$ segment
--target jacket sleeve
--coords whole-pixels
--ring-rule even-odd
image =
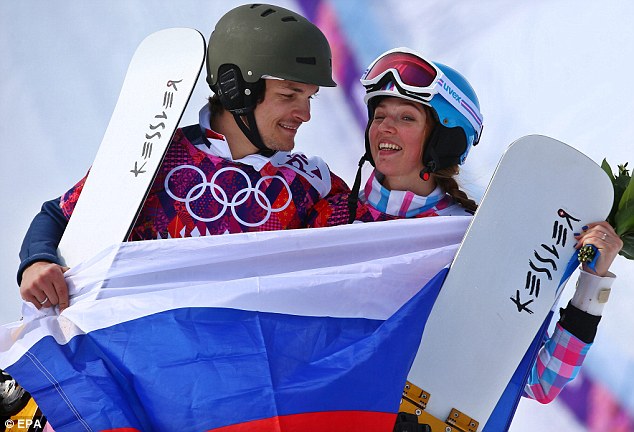
[[[59,264],[59,259],[57,255],[57,247],[67,225],[68,221],[60,206],[60,197],[43,204],[41,210],[34,218],[30,225],[22,244],[19,255],[21,261],[18,269],[17,278],[18,284],[21,283],[23,271],[31,264],[38,261],[46,261]]]
[[[331,179],[331,187],[330,192],[328,196],[338,195],[344,193],[350,193],[350,189],[344,180],[331,171],[330,173]]]
[[[564,386],[576,377],[592,344],[584,342],[573,335],[558,323],[553,334],[541,349],[533,366],[524,390],[524,396],[534,399],[543,404],[550,403],[560,393]]]
[[[349,215],[348,202],[349,192],[342,192],[344,193],[331,194],[317,202],[310,212],[307,219],[308,221],[307,226],[310,228],[327,227],[331,226],[346,225],[348,222]]]
[[[576,377],[587,354],[595,338],[600,320],[603,307],[607,300],[615,275],[611,273],[602,277],[580,270],[575,293],[566,307],[560,310],[560,319],[552,336],[545,342],[532,369],[528,382],[525,388],[525,396],[532,398],[542,403],[549,403],[558,395],[565,385]]]

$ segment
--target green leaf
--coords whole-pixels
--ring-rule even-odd
[[[601,167],[606,173],[611,180],[614,192],[614,198],[612,207],[606,220],[614,227],[616,226],[615,217],[622,194],[625,188],[617,187],[617,180],[610,167],[605,157],[602,162]]]
[[[621,236],[625,235],[629,233],[634,233],[634,214],[630,212],[630,214],[626,216],[624,213],[619,211],[616,216],[616,225],[615,230],[618,235]]]
[[[615,181],[615,177],[612,172],[612,170],[606,159],[604,158],[601,164],[601,168],[606,172],[613,184]]]
[[[628,172],[626,171],[622,171],[616,176],[614,181],[613,183],[616,189],[617,188],[618,188],[621,194],[625,191],[628,186],[630,182],[631,178]]]
[[[634,178],[630,177],[620,176],[619,178],[623,177],[623,184],[627,180],[626,186],[622,196],[619,202],[619,207],[618,205],[619,210],[628,206],[634,205]]]
[[[622,165],[617,165],[617,172],[615,175],[606,159],[603,159],[601,166],[611,180],[614,190],[614,202],[609,216],[607,220],[613,227],[624,243],[624,245],[619,254],[629,259],[634,260],[634,182],[627,168],[627,162]]]
[[[629,183],[627,187],[620,198],[617,211],[614,220],[616,226],[615,227],[617,234],[622,235],[630,232],[634,232],[634,179],[630,178]]]
[[[631,260],[634,260],[634,233],[630,233],[620,237],[624,243],[623,247],[619,253],[619,255]]]

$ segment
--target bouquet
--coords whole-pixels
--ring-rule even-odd
[[[614,202],[610,213],[607,220],[615,230],[620,237],[624,244],[619,254],[628,259],[634,259],[634,183],[627,167],[627,163],[618,166],[618,172],[614,174],[606,159],[604,159],[601,166],[608,175],[612,182],[614,189]],[[593,261],[596,251],[596,249],[588,245],[581,248],[579,255],[579,261],[583,263]]]

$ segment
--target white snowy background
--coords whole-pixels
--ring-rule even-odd
[[[605,156],[612,165],[634,160],[634,82],[631,75],[634,68],[634,1],[536,0],[527,3],[498,0],[427,0],[331,0],[354,51],[364,65],[383,50],[396,46],[410,46],[465,73],[477,91],[485,118],[484,136],[472,153],[461,180],[466,190],[479,199],[506,145],[524,135],[538,133],[567,142],[599,163]],[[59,196],[84,175],[94,157],[114,107],[130,59],[138,43],[151,32],[168,27],[194,27],[207,37],[222,14],[242,2],[234,1],[44,0],[0,0],[0,197],[2,252],[0,256],[0,324],[20,319],[20,300],[15,276],[21,239],[43,201]],[[595,344],[584,367],[587,373],[601,380],[634,412],[634,349],[629,341],[634,330],[634,265],[619,257],[612,268],[618,276]],[[363,145],[362,132],[356,124],[340,89],[322,89],[313,106],[313,120],[300,129],[297,150],[323,156],[334,170],[351,183]],[[526,400],[521,403],[511,431],[585,431],[557,401],[545,407]],[[210,92],[201,78],[181,124],[196,122],[197,112]],[[300,11],[292,0],[278,0],[276,4]]]

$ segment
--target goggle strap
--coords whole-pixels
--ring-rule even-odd
[[[428,102],[432,99],[434,93],[438,93],[466,118],[471,123],[479,138],[482,128],[482,116],[477,107],[445,74],[441,74],[430,87],[412,90],[412,86],[404,84],[399,74],[393,69],[388,69],[370,81],[362,80],[362,84],[369,90],[376,91],[381,89],[389,83],[394,86],[398,87],[399,93]],[[430,92],[423,93],[424,90],[429,90]],[[388,79],[384,78],[389,74]]]
[[[443,74],[438,81],[437,87],[438,89],[438,93],[463,115],[472,125],[477,132],[478,137],[481,132],[483,118],[476,105],[444,74]]]
[[[438,80],[436,77],[430,86],[424,87],[418,87],[406,84],[403,82],[402,78],[396,69],[390,68],[385,71],[371,80],[367,80],[361,79],[361,83],[367,90],[376,91],[391,83],[399,88],[399,92],[412,96],[421,98],[426,101],[430,101],[433,96],[438,85]]]

